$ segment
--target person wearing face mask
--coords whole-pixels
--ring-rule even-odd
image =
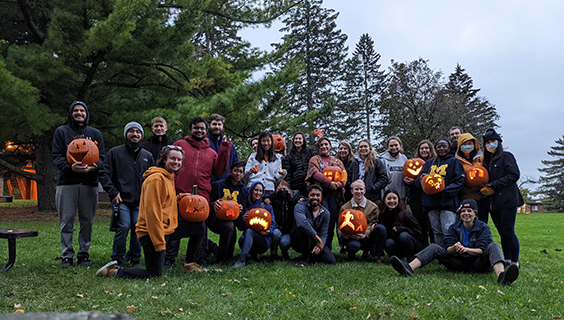
[[[282,156],[275,153],[272,134],[268,131],[264,131],[258,136],[259,143],[256,151],[250,155],[245,167],[245,172],[249,179],[248,186],[250,187],[254,182],[259,181],[264,185],[266,196],[275,191],[274,184],[276,180],[284,178],[287,174],[286,170],[282,169]]]
[[[135,232],[135,226],[138,220],[141,189],[144,180],[143,175],[148,168],[156,164],[151,153],[140,147],[144,132],[142,126],[136,122],[129,122],[124,129],[125,144],[113,148],[109,150],[104,161],[103,169],[99,175],[103,188],[109,194],[113,206],[119,206],[119,220],[114,239],[111,259],[117,261],[119,265],[123,265],[126,260],[133,265],[138,265],[141,254],[141,248]],[[127,242],[127,235],[131,229],[129,248],[126,256]]]
[[[296,190],[303,195],[307,193],[307,185],[305,179],[307,172],[310,158],[317,153],[307,145],[305,135],[301,132],[297,132],[293,137],[289,153],[282,161],[283,167],[287,172],[285,179],[289,184],[291,190]]]
[[[429,218],[434,236],[434,242],[442,246],[444,245],[444,236],[448,232],[448,228],[455,222],[456,218],[455,212],[459,202],[458,194],[464,183],[464,169],[460,161],[449,153],[450,145],[449,141],[445,139],[440,139],[435,144],[435,148],[437,156],[431,159],[424,164],[421,174],[417,180],[416,185],[421,187],[421,178],[424,173],[435,174],[439,174],[444,178],[445,186],[444,190],[434,194],[428,195],[422,192],[422,203],[423,211],[428,213]]]
[[[366,192],[365,197],[377,205],[379,205],[381,198],[381,191],[388,183],[388,176],[384,164],[375,157],[371,144],[368,140],[361,140],[358,145],[358,157],[352,162],[347,171],[348,173],[348,189],[351,189],[351,185],[350,181],[362,180],[365,184]]]
[[[379,155],[379,157],[385,166],[388,177],[388,183],[383,191],[391,189],[398,191],[402,200],[405,202],[407,194],[407,186],[403,180],[403,165],[408,159],[403,153],[401,140],[397,136],[393,136],[388,139],[387,146],[387,150]]]
[[[493,222],[500,235],[505,262],[519,266],[519,258],[520,246],[519,241],[515,233],[515,224],[517,208],[525,203],[517,186],[517,182],[520,177],[520,172],[515,158],[512,153],[503,150],[502,140],[499,134],[493,129],[488,129],[483,137],[484,145],[487,151],[484,156],[484,166],[488,169],[489,175],[489,181],[480,191],[487,197],[486,199]]]

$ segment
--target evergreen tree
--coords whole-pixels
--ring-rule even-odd
[[[534,194],[540,194],[545,196],[552,200],[553,204],[552,206],[561,210],[564,206],[564,135],[562,137],[556,140],[556,146],[552,146],[550,151],[546,152],[555,160],[543,160],[541,161],[545,167],[538,169],[543,175],[539,179],[540,186]]]
[[[334,137],[339,128],[334,127],[332,118],[333,112],[338,102],[337,89],[342,73],[343,64],[348,49],[345,45],[347,36],[338,29],[336,22],[338,15],[333,9],[322,8],[322,0],[300,0],[298,5],[291,9],[283,22],[287,25],[280,30],[285,33],[283,42],[275,45],[275,48],[286,50],[275,65],[275,70],[283,69],[287,64],[302,63],[303,69],[296,80],[283,88],[286,93],[282,98],[288,114],[292,116],[289,130],[302,130],[308,134],[312,143],[314,128],[322,128],[327,136]]]

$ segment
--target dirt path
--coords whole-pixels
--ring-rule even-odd
[[[18,208],[6,207],[0,207],[0,222],[5,221],[5,222],[26,221],[58,221],[58,216],[57,212],[39,212],[37,207],[22,207]],[[110,210],[106,209],[101,209],[99,208],[96,215],[95,220],[104,219],[110,219]]]

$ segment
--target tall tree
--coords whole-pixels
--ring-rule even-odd
[[[541,161],[545,167],[538,169],[542,175],[539,179],[540,186],[534,194],[543,195],[551,199],[553,203],[553,207],[557,208],[561,210],[564,206],[564,135],[555,141],[556,145],[551,147],[551,150],[546,153],[555,159],[553,160],[543,160]]]
[[[291,129],[305,129],[313,143],[313,129],[320,127],[330,136],[335,134],[331,116],[337,103],[337,87],[342,74],[343,63],[348,49],[345,45],[347,36],[338,29],[336,22],[338,15],[334,10],[322,7],[322,0],[300,0],[298,5],[291,9],[284,21],[285,25],[280,31],[286,33],[283,37],[283,42],[274,46],[278,49],[285,49],[274,69],[280,69],[298,61],[302,63],[303,71],[296,80],[283,88],[287,92],[283,98],[288,113],[293,116],[290,125]]]
[[[348,59],[344,71],[344,82],[343,95],[335,119],[336,125],[342,130],[338,136],[339,140],[346,139],[354,141],[365,138],[374,143],[373,139],[375,136],[374,132],[381,95],[385,80],[385,76],[384,71],[381,71],[379,61],[381,55],[374,50],[374,42],[369,34],[362,34],[356,46],[352,57]]]

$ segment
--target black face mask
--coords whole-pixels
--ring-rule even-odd
[[[134,151],[138,150],[140,148],[141,144],[140,142],[135,143],[130,140],[126,139],[126,143],[125,144],[127,149]]]
[[[289,192],[286,190],[280,190],[276,192],[276,193],[279,197],[284,198],[284,199],[289,197]]]

